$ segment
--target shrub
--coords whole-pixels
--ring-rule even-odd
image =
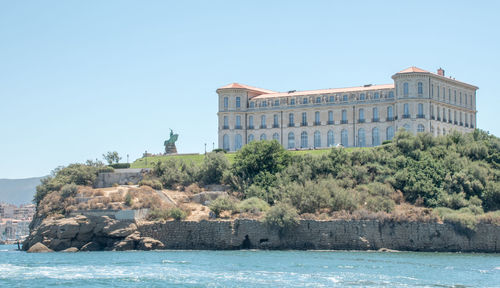
[[[270,227],[274,229],[278,229],[279,233],[282,234],[287,232],[291,230],[298,225],[299,221],[299,217],[298,216],[297,211],[294,207],[287,203],[279,202],[268,210],[265,215],[264,219],[264,223]]]
[[[314,213],[320,209],[327,207],[330,200],[330,192],[331,186],[328,185],[327,181],[314,182],[312,181],[307,181],[304,185],[293,183],[288,186],[283,188],[284,199],[288,200],[293,206],[297,208],[300,214],[305,213]]]
[[[351,212],[357,209],[358,207],[354,194],[352,190],[347,190],[343,188],[338,187],[332,191],[332,195],[329,204],[332,211],[341,211],[343,210]]]
[[[125,196],[125,205],[129,207],[131,207],[133,203],[133,199],[131,194],[132,193],[128,192],[127,193]]]
[[[141,186],[148,186],[156,190],[161,190],[163,189],[163,185],[162,184],[159,180],[155,179],[143,179],[138,183],[140,187]]]
[[[269,204],[265,201],[256,197],[252,197],[240,202],[237,206],[237,210],[240,212],[247,212],[255,214],[259,214],[262,212],[266,212],[270,208]]]
[[[220,184],[222,181],[224,171],[228,170],[230,165],[224,153],[210,153],[206,154],[204,158],[199,171],[200,175],[199,178],[202,184],[206,185],[213,184]]]
[[[216,217],[219,217],[222,212],[225,211],[232,211],[236,210],[236,201],[232,198],[228,196],[221,196],[216,199],[210,203],[209,207],[211,211],[215,214]]]
[[[74,184],[65,184],[61,189],[61,196],[64,198],[72,197],[76,196],[76,195],[78,191],[78,186]]]
[[[110,164],[109,166],[115,169],[125,169],[130,168],[130,163],[116,163],[114,164]]]
[[[376,196],[374,197],[369,197],[366,202],[366,207],[369,211],[378,212],[385,212],[389,213],[393,211],[395,206],[395,202],[392,199],[380,196]]]
[[[458,210],[453,210],[448,208],[441,207],[433,209],[439,216],[444,222],[451,223],[457,226],[461,230],[466,232],[471,230],[474,231],[478,222],[478,218],[469,210],[465,208]]]

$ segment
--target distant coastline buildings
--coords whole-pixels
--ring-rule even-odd
[[[17,206],[10,204],[4,203],[0,203],[0,241],[10,241],[14,240],[21,239],[29,235],[29,225],[33,217],[36,210],[36,205],[32,204]]]
[[[445,76],[445,71],[440,68],[435,74],[416,67],[411,67],[392,75],[393,83],[382,85],[365,85],[359,87],[301,91],[278,92],[235,83],[217,89],[219,105],[218,114],[218,147],[230,151],[239,150],[243,145],[256,140],[276,139],[287,149],[325,148],[340,144],[346,147],[364,147],[380,145],[383,141],[392,139],[398,129],[403,128],[413,133],[428,132],[435,136],[445,135],[451,131],[470,132],[476,127],[476,91],[478,87]]]

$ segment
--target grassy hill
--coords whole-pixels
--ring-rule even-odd
[[[0,201],[16,205],[25,204],[31,203],[34,195],[36,191],[36,186],[40,184],[40,180],[44,177],[33,177],[35,178],[17,179],[0,179]]]
[[[195,164],[199,164],[203,161],[205,154],[182,154],[180,155],[156,156],[140,158],[131,163],[131,168],[153,168],[155,163],[159,162],[163,162],[169,159],[176,159],[189,162],[193,162]],[[303,150],[289,151],[294,155],[303,155],[307,154],[314,155],[325,155],[329,153],[331,149],[320,149],[316,150]],[[234,158],[236,153],[232,152],[230,153],[225,153],[226,157],[231,164],[234,162]],[[343,148],[347,151],[353,151],[363,149],[372,149],[370,148]]]

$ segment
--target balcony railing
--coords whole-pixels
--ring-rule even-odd
[[[308,123],[307,122],[303,122],[302,121],[301,126],[308,126]]]
[[[435,120],[435,116],[433,114],[431,117],[432,120]]]
[[[460,127],[461,126],[465,126],[463,124],[463,122],[459,122]]]
[[[267,125],[266,124],[262,124],[261,126],[260,124],[260,129],[266,129],[267,127]]]
[[[452,124],[450,123],[454,122],[450,119],[449,121],[448,119],[448,123]]]
[[[248,129],[254,129],[254,125],[250,125],[249,124]]]
[[[474,128],[474,125],[472,124],[470,124],[470,128]]]
[[[388,117],[387,116],[386,121],[394,121],[394,117]]]
[[[443,118],[443,122],[447,122],[447,119],[445,118]]]
[[[236,127],[235,125],[235,129],[242,129],[242,126],[241,125],[237,125]]]
[[[469,125],[468,123],[467,123],[465,123],[465,127],[467,127],[468,129]]]
[[[332,120],[330,120],[326,123],[329,125],[334,125],[334,121]]]
[[[358,123],[365,123],[365,119],[358,119]]]
[[[321,122],[316,122],[315,120],[314,125],[315,126],[320,126],[321,124]]]
[[[458,121],[454,121],[454,125],[458,125]]]
[[[279,128],[279,124],[275,123],[274,125],[273,123],[273,128]]]
[[[379,118],[374,118],[373,117],[372,122],[379,122]]]
[[[229,126],[225,125],[223,127],[224,131],[225,130],[229,129]]]
[[[290,123],[289,122],[288,127],[295,127],[295,124],[294,123]]]
[[[410,114],[404,114],[402,115],[403,119],[407,119],[410,118]]]
[[[438,116],[437,119],[437,121],[441,121],[441,117]]]
[[[341,124],[348,124],[348,120],[341,120]]]
[[[417,118],[421,119],[425,118],[425,115],[423,114],[417,114]]]

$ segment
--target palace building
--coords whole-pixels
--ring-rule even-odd
[[[451,131],[470,132],[476,127],[476,91],[478,87],[445,76],[445,71],[440,68],[435,74],[416,67],[411,67],[392,75],[393,83],[381,85],[367,85],[356,87],[301,91],[278,92],[235,83],[217,89],[219,101],[218,118],[219,123],[218,132],[219,147],[229,151],[239,150],[243,145],[252,141],[276,139],[287,149],[305,149],[330,147],[340,144],[346,147],[364,147],[380,145],[383,141],[392,139],[398,129],[403,128],[413,133],[428,132],[435,136],[447,134]]]

